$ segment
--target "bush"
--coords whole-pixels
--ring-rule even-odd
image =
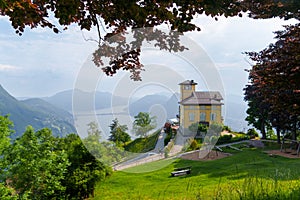
[[[230,143],[232,138],[232,135],[224,135],[220,137],[219,138],[217,142],[217,144],[219,144]]]
[[[164,140],[164,146],[166,146],[168,144],[172,137],[172,133],[168,132],[170,133],[166,133],[165,132],[166,136]]]
[[[191,143],[190,146],[191,151],[192,150],[196,150],[198,147],[199,146],[197,140],[194,139]]]
[[[228,126],[224,125],[222,129],[222,131],[225,131],[232,132],[231,128]]]
[[[247,135],[250,136],[250,138],[254,138],[259,136],[258,135],[257,131],[253,128],[249,129],[248,128]]]

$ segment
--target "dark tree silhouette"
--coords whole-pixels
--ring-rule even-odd
[[[296,139],[296,134],[300,126],[300,86],[299,82],[300,78],[300,24],[285,26],[285,30],[276,32],[276,42],[260,52],[253,52],[247,53],[250,57],[256,63],[250,71],[249,82],[245,89],[245,99],[248,103],[249,107],[248,112],[248,118],[254,118],[258,119],[262,122],[269,122],[279,131],[288,131],[292,132],[292,139]],[[254,112],[249,111],[254,110]],[[253,125],[256,125],[252,122]]]

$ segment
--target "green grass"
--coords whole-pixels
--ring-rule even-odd
[[[178,159],[161,169],[147,173],[137,173],[148,168],[166,164],[164,160],[129,169],[125,172],[116,172],[104,182],[99,183],[96,189],[94,200],[111,199],[208,199],[297,199],[300,195],[300,182],[298,181],[300,177],[300,159],[291,159],[280,157],[271,157],[259,149],[249,148],[239,152],[230,151],[235,155],[218,160],[212,161],[191,161]],[[186,166],[192,166],[192,172],[190,175],[178,177],[171,177],[170,174],[175,168],[185,167]]]
[[[171,164],[176,160],[173,159],[164,159],[166,160],[161,160],[153,162],[147,163],[149,164],[140,165],[126,169],[122,170],[123,172],[134,173],[138,173],[151,172],[162,169],[162,168],[166,167]]]
[[[154,133],[146,138],[138,138],[134,140],[128,144],[124,147],[126,151],[137,153],[144,153],[150,151],[154,149],[159,135],[160,134],[160,130],[159,130]]]

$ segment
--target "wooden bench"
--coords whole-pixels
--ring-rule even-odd
[[[178,176],[186,175],[191,173],[191,167],[185,167],[181,168],[177,168],[173,170],[175,171],[171,172],[171,176],[173,177]]]

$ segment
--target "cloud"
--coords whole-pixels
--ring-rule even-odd
[[[18,67],[11,65],[4,64],[0,64],[0,71],[13,71],[18,70]]]

